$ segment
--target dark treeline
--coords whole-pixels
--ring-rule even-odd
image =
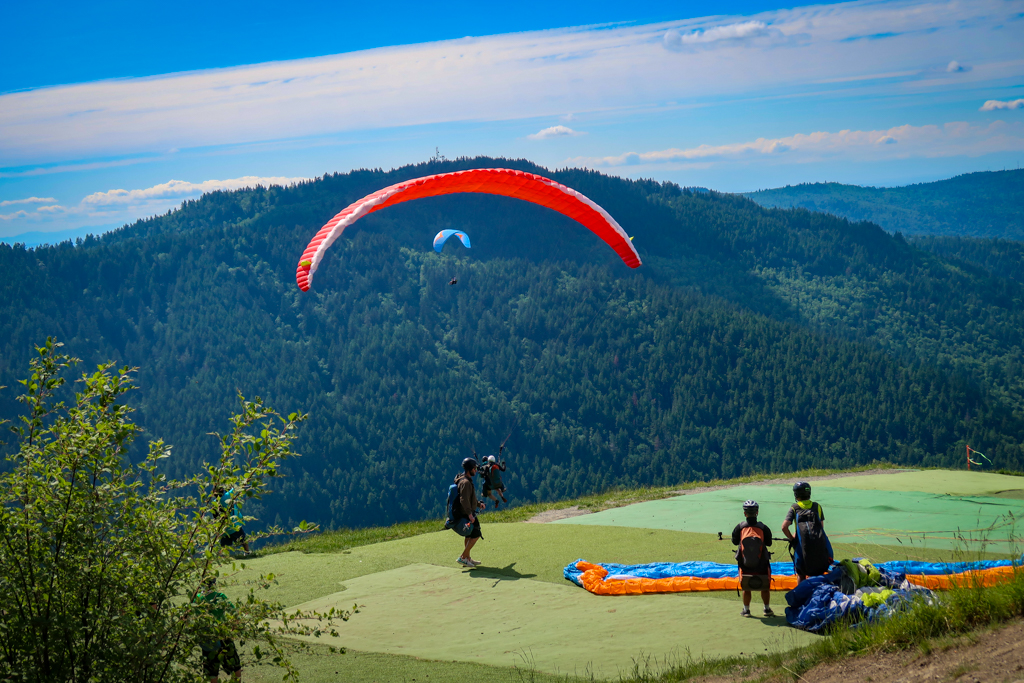
[[[905,464],[959,465],[967,441],[1005,467],[1024,470],[1024,415],[1019,400],[1022,291],[1016,282],[921,251],[873,226],[800,210],[765,210],[738,196],[687,192],[671,184],[616,179],[585,171],[548,172],[521,161],[479,159],[328,176],[296,187],[219,192],[98,239],[31,250],[0,246],[0,384],[15,385],[34,344],[51,334],[89,363],[109,359],[141,367],[136,416],[149,433],[174,445],[169,473],[182,476],[214,457],[218,443],[206,433],[225,429],[237,392],[262,396],[277,409],[310,413],[296,449],[304,455],[261,511],[268,521],[315,520],[330,526],[380,524],[441,513],[444,488],[470,451],[492,452],[511,430],[508,484],[518,500],[555,499],[623,485],[660,484],[813,466],[845,467],[881,459]],[[472,195],[422,200],[368,216],[333,246],[306,295],[294,285],[295,262],[309,238],[334,212],[371,190],[425,173],[493,164],[550,174],[601,203],[633,234],[646,266],[633,272],[584,228],[547,210],[506,198]],[[468,230],[474,249],[451,245],[439,256],[429,246],[435,231],[447,227]],[[0,391],[0,415],[17,415],[14,389]]]
[[[827,213],[857,221],[871,221],[890,231],[911,235],[952,236],[1024,240],[1024,216],[1020,209],[1024,202],[1024,170],[970,173],[941,181],[889,188],[864,187],[837,183],[810,183],[752,192],[745,195],[761,205],[769,207],[800,208]]]
[[[1012,279],[1019,283],[1024,283],[1024,242],[1000,239],[978,239],[954,237],[918,236],[912,238],[912,244],[916,247],[930,251],[950,261],[957,261],[986,270],[994,276]]]

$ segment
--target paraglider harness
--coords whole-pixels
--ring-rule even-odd
[[[824,531],[820,505],[816,502],[812,502],[809,508],[804,508],[797,502],[792,506],[795,512],[794,519],[796,529],[795,538],[796,542],[791,544],[791,551],[795,565],[799,564],[803,570],[802,575],[809,576],[824,574],[833,561],[833,552],[829,541]]]
[[[772,554],[766,547],[764,531],[758,522],[750,523],[749,518],[743,525],[740,535],[740,541],[734,555],[739,567],[739,583],[736,590],[739,597],[741,587],[743,591],[757,591],[769,589],[771,584],[770,561]],[[768,569],[768,576],[761,573],[744,573],[747,572],[759,572],[767,563]]]

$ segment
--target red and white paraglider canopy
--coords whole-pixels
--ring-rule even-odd
[[[326,250],[341,235],[345,228],[369,213],[410,200],[456,193],[482,193],[500,195],[519,199],[547,207],[575,220],[604,240],[630,268],[640,267],[641,260],[629,237],[622,228],[604,209],[582,194],[550,179],[534,174],[508,169],[475,169],[428,176],[406,181],[384,188],[353,203],[336,215],[320,229],[302,254],[296,273],[296,281],[301,290],[308,291],[315,272]]]

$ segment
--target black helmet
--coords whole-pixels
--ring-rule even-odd
[[[793,491],[794,495],[797,500],[806,500],[810,499],[811,493],[811,485],[807,482],[800,481],[793,485]]]
[[[759,507],[758,503],[754,500],[748,500],[743,503],[743,507],[744,513],[752,510],[755,515],[759,512]]]
[[[463,469],[467,472],[478,467],[477,461],[473,458],[467,458],[463,460],[462,465]]]

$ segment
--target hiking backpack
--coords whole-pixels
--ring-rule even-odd
[[[458,484],[453,482],[448,488],[446,503],[446,516],[444,528],[449,529],[454,525],[455,521],[453,518],[453,506],[459,497]]]
[[[765,554],[765,544],[764,533],[760,526],[747,524],[741,531],[740,542],[735,555],[741,569],[752,571],[757,571],[763,566]]]
[[[808,510],[796,505],[796,535],[803,562],[804,571],[807,576],[818,575],[825,573],[832,561],[831,547],[825,534],[818,504],[814,502]]]

